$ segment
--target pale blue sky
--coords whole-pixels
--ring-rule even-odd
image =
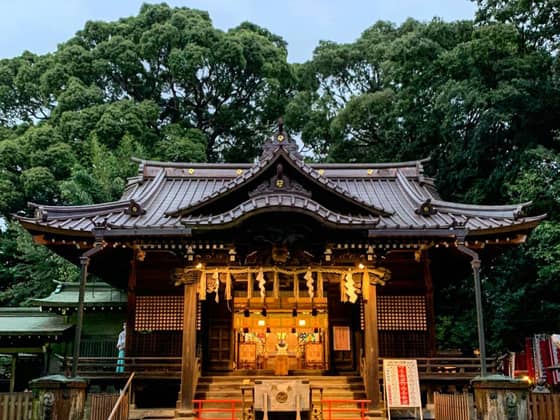
[[[357,38],[361,32],[378,20],[388,20],[399,24],[409,16],[425,22],[436,16],[448,21],[474,18],[475,4],[469,0],[281,0],[169,0],[168,4],[175,6],[185,6],[209,11],[215,26],[225,30],[247,20],[264,27],[281,36],[288,42],[290,62],[301,62],[309,59],[319,40],[329,40],[339,42],[350,42]],[[40,54],[56,50],[57,44],[68,39],[89,20],[99,20],[112,21],[118,18],[137,14],[142,3],[160,3],[152,1],[132,0],[0,0],[0,58],[18,56],[25,50]]]

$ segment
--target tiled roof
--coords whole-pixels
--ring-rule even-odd
[[[102,223],[111,235],[124,236],[139,234],[148,235],[181,235],[189,230],[211,225],[227,225],[254,213],[284,207],[313,214],[327,224],[350,227],[360,226],[380,233],[431,230],[451,230],[460,227],[472,235],[507,230],[531,229],[544,217],[523,217],[523,210],[529,203],[500,206],[469,205],[449,202],[441,200],[431,179],[424,177],[422,161],[374,164],[306,164],[294,153],[280,146],[265,154],[257,164],[198,164],[139,161],[139,175],[130,179],[121,200],[111,203],[69,207],[32,205],[36,209],[34,218],[19,218],[28,229],[48,230],[65,234],[89,236],[97,223]],[[232,201],[229,210],[211,214],[212,203],[244,188],[272,167],[281,158],[312,186],[353,205],[357,210],[351,214],[342,214],[329,207],[332,203],[318,202],[312,196],[308,198],[286,194],[245,197],[237,202]]]
[[[342,225],[364,227],[373,227],[379,222],[379,218],[370,215],[364,216],[348,216],[333,212],[311,199],[293,194],[269,194],[252,198],[224,213],[206,216],[188,216],[182,219],[182,223],[187,226],[192,225],[204,226],[205,225],[225,225],[236,221],[247,214],[252,214],[259,210],[264,211],[272,209],[287,208],[303,210],[313,217],[317,217],[327,224],[338,226]]]
[[[58,336],[62,334],[73,327],[65,322],[64,317],[56,314],[40,312],[37,308],[0,308],[0,336],[15,336],[19,335],[32,336]]]
[[[127,306],[127,297],[126,293],[118,289],[112,287],[106,283],[97,281],[97,282],[87,284],[84,296],[84,303],[86,307],[107,307],[108,310],[111,307]],[[33,299],[32,303],[41,307],[74,307],[78,306],[79,289],[79,283],[65,282],[55,282],[58,284],[55,290],[47,297],[38,299]]]

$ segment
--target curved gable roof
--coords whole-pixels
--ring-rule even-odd
[[[190,229],[227,227],[254,214],[274,210],[303,212],[319,219],[326,224],[340,228],[361,227],[382,235],[400,235],[412,232],[435,231],[449,232],[457,228],[463,229],[470,235],[480,235],[511,231],[525,231],[536,226],[544,216],[524,217],[523,210],[529,203],[500,206],[485,206],[454,203],[441,200],[431,179],[424,177],[422,161],[369,164],[306,164],[294,150],[293,143],[288,147],[277,143],[269,143],[259,162],[255,164],[207,163],[176,163],[139,160],[139,174],[130,179],[121,199],[114,202],[80,206],[47,206],[31,203],[36,215],[31,218],[17,217],[28,230],[51,232],[55,234],[91,237],[97,226],[101,226],[115,236],[185,235]],[[303,180],[317,192],[333,199],[320,202],[314,197],[291,190],[269,189],[255,195],[249,194],[260,181],[270,180],[269,176],[277,163],[286,164],[299,180]],[[342,207],[352,209],[351,214],[336,209]]]
[[[246,186],[251,182],[257,179],[282,159],[308,180],[331,194],[335,197],[343,200],[355,207],[365,212],[380,215],[388,215],[391,213],[381,208],[373,206],[347,190],[341,187],[329,179],[323,176],[316,170],[303,162],[297,155],[283,147],[283,145],[279,145],[269,153],[265,155],[252,167],[220,188],[212,192],[209,196],[201,197],[198,201],[192,202],[187,206],[166,212],[170,216],[183,216],[191,214],[195,212],[204,212],[204,208],[214,205],[218,201],[226,198],[233,192],[237,191]]]

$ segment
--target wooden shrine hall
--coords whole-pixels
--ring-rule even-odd
[[[139,160],[138,175],[130,179],[120,201],[99,204],[67,207],[32,204],[35,216],[18,218],[39,244],[43,244],[82,267],[83,280],[88,270],[112,285],[128,290],[126,356],[182,356],[181,385],[178,400],[179,411],[190,411],[200,365],[203,373],[227,374],[237,370],[247,373],[269,372],[287,376],[299,371],[333,374],[361,371],[368,396],[375,408],[380,402],[379,357],[423,357],[436,354],[434,284],[453,281],[457,272],[479,271],[479,254],[490,248],[521,243],[542,218],[524,216],[525,204],[498,206],[464,205],[441,200],[431,179],[424,175],[422,161],[375,164],[307,164],[298,152],[296,144],[280,126],[278,132],[265,142],[260,159],[255,164],[210,163],[171,163]]]

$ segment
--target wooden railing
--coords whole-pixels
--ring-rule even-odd
[[[90,399],[91,403],[90,416],[90,420],[106,420],[110,414],[115,404],[119,397],[119,394],[113,393],[97,393],[95,394],[90,394],[88,398]]]
[[[124,373],[116,373],[117,357],[80,357],[78,364],[78,375],[88,378],[103,377],[126,377],[130,372],[135,371],[137,377],[152,378],[162,377],[179,379],[181,370],[181,357],[125,357]],[[420,380],[468,380],[480,374],[480,362],[478,358],[458,357],[432,357],[430,358],[416,358]],[[60,355],[56,355],[60,363],[63,372],[68,371],[72,361],[71,357],[64,358]],[[496,363],[494,359],[488,357],[487,362],[489,373],[495,372]],[[379,368],[380,380],[382,380],[382,368],[383,358],[379,358]],[[200,375],[200,361],[197,359],[197,371],[195,375]],[[360,371],[365,367],[361,363]]]
[[[121,392],[107,420],[128,420],[129,416],[130,399],[131,389],[131,383],[136,373],[132,372],[125,386]]]
[[[226,418],[232,420],[240,419],[243,417],[242,400],[231,399],[208,399],[204,400],[196,399],[192,401],[194,406],[193,413],[196,420],[223,420]]]
[[[18,392],[16,393],[0,393],[0,420],[27,420],[31,419],[32,413],[32,392]]]
[[[87,357],[110,357],[115,351],[115,340],[112,336],[108,338],[102,337],[96,336],[98,337],[83,337],[80,343],[80,355]]]
[[[179,378],[181,369],[181,357],[124,357],[124,372],[120,373],[116,372],[117,363],[118,357],[80,357],[78,363],[77,370],[79,375],[86,378],[113,377],[124,377],[134,371],[137,377],[147,377],[154,378],[158,377],[173,378]],[[65,358],[57,354],[56,357],[60,363],[62,372],[68,372],[72,363],[72,357]]]
[[[336,420],[356,420],[358,413],[361,420],[365,420],[367,409],[367,405],[372,401],[370,400],[337,399],[324,399],[320,401],[323,408],[323,418],[327,420],[333,420],[333,413]]]
[[[469,380],[480,374],[480,361],[478,358],[458,357],[433,357],[429,358],[414,358],[417,362],[419,377],[420,380]],[[487,366],[489,373],[494,373],[496,369],[495,359],[491,358],[487,358]],[[379,366],[380,380],[383,376],[382,368],[383,357],[379,361]]]

